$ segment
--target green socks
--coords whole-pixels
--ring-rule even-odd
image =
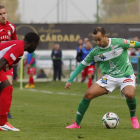
[[[136,109],[136,98],[134,96],[134,99],[126,99],[127,104],[129,108],[131,118],[132,117],[137,116],[135,115]]]
[[[85,99],[84,96],[81,102],[80,101],[78,108],[76,118],[76,122],[79,126],[80,124],[87,109],[89,105],[91,100]]]

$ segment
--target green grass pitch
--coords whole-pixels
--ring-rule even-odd
[[[73,119],[75,120],[78,105],[87,89],[87,83],[73,83],[70,90],[64,90],[65,82],[44,82],[40,83],[35,83],[36,87],[34,90],[25,89],[21,90],[19,88],[19,83],[13,83],[13,89],[14,87],[13,95],[13,99],[11,109],[11,113],[14,118],[13,120],[9,120],[9,124],[10,123],[21,130],[20,132],[12,132],[8,131],[0,132],[0,140],[79,140],[77,139],[89,140],[140,140],[140,130],[133,130],[129,115],[128,107],[127,107],[125,99],[122,98],[119,90],[114,91],[114,92],[107,95],[102,96],[92,100],[90,105],[87,111],[81,124],[81,129],[76,129],[72,130],[64,128],[71,124]],[[116,129],[106,129],[103,125],[101,120],[102,120],[103,115],[108,112],[114,112],[119,116],[120,122]],[[140,121],[140,87],[136,87],[137,111],[137,116]]]

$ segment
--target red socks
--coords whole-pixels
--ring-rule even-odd
[[[7,116],[1,115],[0,115],[0,126],[3,126],[7,121],[8,123]]]
[[[12,86],[13,85],[9,86],[1,90],[0,99],[0,126],[4,125],[7,121],[7,116],[11,105],[12,97],[12,93],[13,89]]]
[[[29,77],[29,82],[28,83],[29,85],[32,84],[34,85],[34,80],[32,76]]]
[[[89,89],[92,85],[92,78],[90,78],[88,82],[88,87]]]

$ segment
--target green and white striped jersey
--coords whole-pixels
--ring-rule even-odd
[[[128,76],[133,74],[134,72],[131,63],[130,58],[127,52],[127,49],[130,47],[134,47],[134,41],[132,41],[120,38],[109,38],[109,44],[107,47],[103,48],[102,48],[97,45],[87,56],[82,62],[82,64],[88,66],[94,61],[98,64],[104,76],[106,74],[111,76],[115,78],[127,77]]]

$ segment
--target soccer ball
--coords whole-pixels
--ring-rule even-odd
[[[112,112],[109,112],[107,113],[103,116],[102,121],[104,126],[109,129],[112,128],[116,128],[118,126],[119,122],[119,117],[117,116],[118,115]]]

